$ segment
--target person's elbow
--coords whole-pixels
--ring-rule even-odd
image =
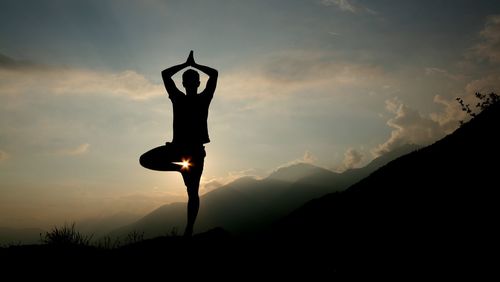
[[[214,69],[213,70],[210,76],[210,77],[216,79],[218,78],[218,71]]]
[[[162,72],[161,70],[161,74],[162,78],[165,78],[167,75],[167,70],[163,70]]]
[[[161,75],[164,80],[169,79],[170,79],[172,75],[169,71],[170,70],[166,69],[162,71],[161,74]]]

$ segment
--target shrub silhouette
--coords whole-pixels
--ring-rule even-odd
[[[84,235],[79,232],[75,230],[75,222],[70,225],[65,224],[61,227],[55,227],[50,231],[45,233],[45,234],[41,239],[42,242],[49,245],[62,246],[90,246],[90,242],[93,236]]]
[[[126,244],[132,244],[140,242],[144,240],[144,232],[140,232],[136,230],[133,231],[127,234],[126,240]]]
[[[499,102],[500,102],[500,96],[493,92],[488,94],[482,94],[476,91],[475,96],[480,101],[475,105],[476,109],[479,109],[479,112],[476,112],[470,108],[470,104],[465,104],[464,100],[462,98],[458,97],[456,99],[460,105],[462,110],[472,117],[472,118],[476,117],[479,113],[483,111],[489,107]],[[465,121],[460,121],[461,126],[464,122]]]
[[[40,233],[40,241],[44,244],[61,247],[89,247],[106,250],[111,250],[118,249],[125,246],[139,243],[145,241],[144,236],[144,232],[142,232],[135,230],[127,234],[124,238],[107,236],[102,237],[98,240],[92,241],[94,235],[84,235],[75,229],[75,223],[70,224],[72,225],[65,224],[61,227],[56,226],[51,230],[44,234]],[[178,237],[177,230],[174,228],[162,237],[169,237],[171,238]]]
[[[120,239],[121,238],[116,237],[114,238],[108,235],[100,239],[95,243],[95,246],[100,249],[105,249],[109,250],[118,248],[123,245]]]

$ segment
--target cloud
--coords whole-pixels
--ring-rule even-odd
[[[316,162],[317,161],[317,157],[312,154],[309,150],[306,150],[302,159],[301,158],[301,162],[312,164]]]
[[[284,164],[279,166],[272,171],[275,171],[281,168],[286,167],[297,164],[301,163],[316,164],[318,158],[314,155],[308,150],[306,150],[303,155],[303,156],[288,162]]]
[[[449,73],[448,71],[443,69],[432,67],[427,67],[429,68],[425,68],[425,74],[428,75],[434,75],[439,74],[437,75],[442,75],[447,78],[457,81],[463,79],[463,76],[461,75],[457,75]]]
[[[10,156],[8,153],[2,150],[0,150],[0,162],[6,161]]]
[[[86,143],[84,143],[74,148],[60,150],[59,152],[61,155],[74,156],[82,155],[88,153],[89,151],[90,144]]]
[[[341,10],[346,12],[350,12],[355,14],[366,13],[375,15],[377,12],[364,6],[360,4],[355,2],[355,0],[322,0],[321,3],[326,6],[335,6]]]
[[[347,95],[350,91],[345,91],[347,87],[372,89],[382,85],[393,83],[381,67],[336,60],[333,54],[328,52],[296,50],[293,51],[284,51],[266,56],[262,61],[255,62],[242,69],[229,72],[221,75],[218,87],[217,94],[227,99],[234,100],[256,101],[285,99],[306,94],[315,95],[331,96],[337,94]]]
[[[447,100],[447,99],[439,95],[436,95],[433,101],[438,104],[442,105],[444,107],[443,112],[439,113],[431,113],[430,117],[433,121],[437,122],[443,131],[447,134],[451,133],[458,127],[459,121],[463,121],[468,118],[467,114],[462,110],[460,104],[454,99]],[[471,95],[465,100],[467,101],[472,97]]]
[[[97,93],[107,94],[129,98],[135,100],[141,100],[151,98],[151,97],[164,95],[164,91],[163,86],[150,83],[145,77],[132,70],[128,70],[116,73],[106,73],[84,70],[73,70],[67,76],[55,83],[53,89],[54,93],[62,95],[71,94],[81,95]]]
[[[477,92],[480,92],[484,94],[493,92],[500,93],[500,75],[498,74],[492,74],[472,81],[467,84],[465,88],[467,94],[472,95]]]
[[[353,148],[348,148],[344,154],[344,159],[342,165],[343,169],[349,169],[354,168],[358,165],[360,164],[363,159],[363,154]]]
[[[478,57],[478,58],[487,60],[493,63],[500,63],[500,15],[492,15],[487,18],[486,23],[483,29],[479,34],[481,38],[481,42],[475,45],[472,49],[472,55]]]
[[[329,6],[334,5],[341,9],[343,11],[348,11],[354,13],[356,12],[356,8],[347,0],[322,0],[321,3],[326,6]]]
[[[142,75],[132,70],[126,70],[118,72],[92,70],[79,68],[63,67],[44,66],[20,62],[0,54],[0,95],[7,95],[16,96],[28,93],[41,92],[56,95],[78,95],[82,96],[97,95],[107,95],[118,96],[134,100],[144,100],[157,96],[164,95],[164,90],[162,85],[152,83]]]
[[[379,156],[405,144],[412,144],[425,145],[430,143],[445,135],[445,131],[437,121],[423,115],[416,110],[411,108],[404,104],[396,97],[391,99],[386,100],[386,110],[389,112],[394,114],[395,116],[387,121],[387,125],[393,129],[388,140],[374,148],[372,152],[376,158]]]

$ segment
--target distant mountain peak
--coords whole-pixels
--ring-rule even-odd
[[[413,144],[404,144],[390,151],[386,152],[372,160],[371,162],[366,165],[367,168],[371,168],[371,169],[380,167],[386,164],[391,161],[396,159],[402,156],[422,148],[425,146]]]
[[[225,185],[223,186],[240,185],[246,185],[250,183],[253,183],[258,180],[257,179],[255,176],[242,176],[232,181]]]
[[[298,162],[300,163],[295,163],[291,165],[279,168],[269,175],[268,178],[271,179],[285,181],[290,182],[294,182],[311,175],[324,172],[328,172],[333,173],[333,172],[324,168],[319,167],[312,164],[303,162]]]

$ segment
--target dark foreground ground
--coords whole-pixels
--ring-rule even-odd
[[[0,256],[1,264],[4,270],[12,270],[16,269],[15,273],[30,275],[29,272],[18,271],[17,269],[29,269],[48,274],[62,270],[83,275],[94,273],[111,273],[116,272],[117,276],[162,274],[172,276],[220,275],[221,278],[232,273],[240,274],[242,279],[267,274],[277,274],[283,277],[288,277],[300,274],[313,276],[337,273],[339,269],[338,258],[327,248],[323,249],[319,246],[299,244],[295,242],[277,242],[272,240],[255,238],[236,238],[221,228],[217,228],[188,239],[177,236],[160,237],[139,242],[113,249],[107,249],[88,246],[54,245],[41,244],[12,246],[0,249]]]
[[[14,273],[17,278],[38,276],[43,277],[52,277],[63,280],[83,279],[120,278],[144,281],[201,278],[224,280],[285,279],[296,279],[314,281],[354,275],[374,275],[411,277],[439,274],[447,277],[473,273],[484,274],[496,269],[494,258],[486,255],[494,251],[478,242],[476,246],[466,243],[459,245],[442,244],[428,245],[429,242],[409,242],[380,240],[380,244],[371,240],[356,245],[351,242],[324,241],[320,239],[316,241],[309,237],[306,242],[296,238],[287,240],[275,238],[238,238],[232,236],[222,229],[217,228],[189,239],[178,237],[160,237],[135,243],[114,249],[79,246],[29,245],[8,247],[0,250],[2,273]]]

